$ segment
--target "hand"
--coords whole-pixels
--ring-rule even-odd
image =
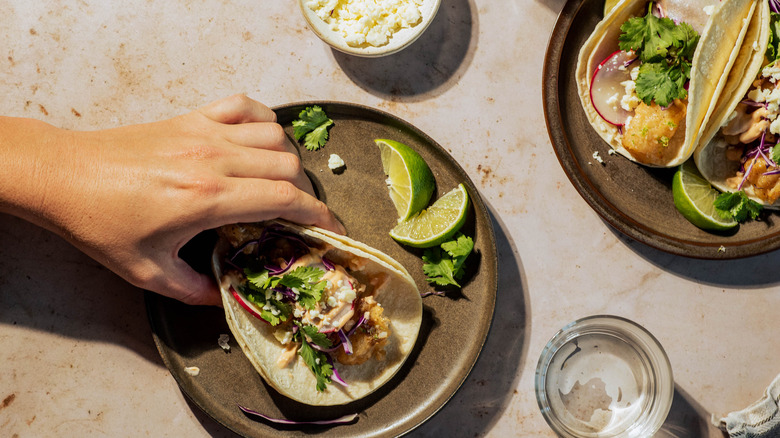
[[[269,108],[240,94],[210,104],[188,114],[165,121],[94,132],[65,131],[35,120],[0,118],[0,168],[11,169],[0,181],[0,210],[23,217],[61,235],[75,246],[133,284],[191,304],[219,305],[219,290],[211,278],[197,273],[178,256],[179,249],[201,231],[232,223],[281,218],[303,224],[312,224],[343,234],[343,228],[324,204],[315,198],[311,184],[304,172],[297,153]]]

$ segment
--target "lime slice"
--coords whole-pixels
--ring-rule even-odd
[[[733,218],[725,219],[718,214],[713,204],[720,192],[712,188],[709,182],[702,177],[692,160],[688,160],[679,167],[673,178],[672,190],[675,207],[689,221],[697,227],[707,230],[727,230],[739,225]]]
[[[396,141],[385,139],[376,139],[375,142],[379,148],[384,171],[388,178],[387,180],[390,197],[397,210],[400,221],[406,220],[426,207],[435,189],[435,179],[429,167],[419,154],[407,146]]]
[[[469,202],[468,194],[463,184],[460,185],[440,198],[427,209],[407,220],[400,223],[390,231],[390,236],[397,241],[410,246],[424,248],[436,246],[450,239],[462,226],[466,219]]]

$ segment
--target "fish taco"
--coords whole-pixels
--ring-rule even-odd
[[[254,367],[267,383],[283,395],[309,405],[341,405],[360,399],[379,388],[396,374],[414,347],[422,321],[422,301],[414,281],[399,263],[375,249],[315,227],[297,225],[282,221],[268,221],[263,223],[228,225],[217,230],[220,236],[213,255],[213,266],[220,288],[227,321],[234,337]]]
[[[664,0],[655,2],[624,0],[615,6],[596,27],[579,52],[576,76],[579,96],[589,122],[600,136],[617,152],[633,161],[652,167],[674,167],[687,160],[701,141],[709,122],[716,103],[727,86],[728,73],[733,69],[743,70],[749,60],[739,57],[751,20],[756,12],[756,2],[749,0]]]
[[[780,209],[780,148],[775,147],[780,141],[780,59],[780,34],[780,5],[776,2],[761,1],[758,14],[751,23],[750,32],[756,36],[752,43],[748,39],[742,46],[741,56],[749,60],[746,68],[741,72],[733,71],[729,81],[733,84],[730,99],[722,99],[715,112],[714,124],[709,133],[710,140],[695,150],[694,159],[701,174],[715,187],[724,192],[743,192],[751,199],[769,208]]]

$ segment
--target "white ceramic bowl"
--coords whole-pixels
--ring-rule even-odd
[[[335,49],[348,54],[365,57],[377,57],[389,55],[397,52],[412,44],[425,30],[433,20],[440,5],[440,0],[424,0],[420,8],[422,20],[412,27],[398,30],[390,37],[388,44],[376,47],[366,44],[357,47],[349,46],[342,35],[335,31],[331,30],[330,26],[321,19],[310,9],[306,5],[306,0],[299,0],[300,8],[310,29],[322,40]]]
[[[651,436],[662,426],[673,401],[674,383],[670,363],[660,343],[642,327],[624,318],[606,315],[599,315],[578,320],[564,327],[548,342],[541,355],[536,372],[536,392],[540,410],[551,427],[559,436],[569,438],[643,438]]]

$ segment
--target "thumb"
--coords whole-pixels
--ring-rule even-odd
[[[203,305],[222,306],[221,294],[214,280],[209,276],[197,272],[182,259],[178,258],[173,261],[173,269],[168,273],[167,277],[168,281],[165,290],[159,292],[165,295],[191,305]]]

